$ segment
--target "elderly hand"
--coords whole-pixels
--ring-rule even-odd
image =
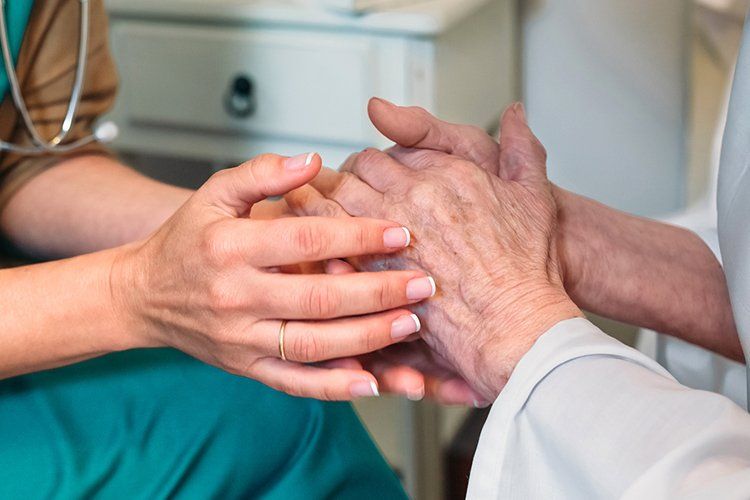
[[[507,381],[516,364],[541,334],[559,321],[582,315],[563,290],[554,236],[556,209],[551,186],[546,177],[546,153],[527,126],[523,109],[519,104],[505,112],[502,124],[502,136],[498,165],[507,174],[500,178],[461,158],[433,151],[398,151],[400,161],[371,149],[349,159],[342,174],[325,172],[313,184],[322,195],[307,187],[292,193],[286,200],[299,213],[310,215],[335,213],[337,204],[352,215],[382,217],[408,224],[414,236],[414,246],[394,256],[359,261],[363,269],[374,270],[421,267],[437,280],[439,291],[436,297],[416,307],[427,328],[423,337],[428,344],[448,361],[488,402],[494,399]]]
[[[387,152],[396,159],[403,159],[403,154],[413,148],[448,153],[472,162],[487,171],[506,180],[513,180],[515,173],[510,163],[502,160],[503,141],[497,142],[482,129],[475,126],[455,124],[441,120],[420,107],[401,107],[379,98],[372,98],[368,106],[368,113],[373,124],[384,136],[397,144]],[[583,294],[579,294],[580,283],[585,274],[584,268],[590,257],[586,242],[592,236],[572,222],[591,219],[590,202],[553,184],[552,190],[557,206],[557,225],[556,244],[559,256],[560,270],[567,293],[585,307],[588,295],[598,295],[597,291],[588,290]]]
[[[306,364],[367,353],[406,339],[418,330],[418,322],[404,306],[418,302],[432,295],[431,283],[422,271],[401,271],[339,275],[294,275],[281,272],[282,266],[334,258],[399,251],[408,245],[408,232],[397,223],[373,219],[284,218],[273,220],[248,219],[253,204],[269,196],[282,194],[311,180],[321,168],[320,158],[316,155],[287,158],[267,155],[214,175],[169,221],[146,242],[133,245],[112,270],[112,287],[132,332],[139,334],[141,347],[171,346],[230,372],[246,376],[293,395],[339,400],[378,395],[377,383],[372,374],[357,368],[324,369]],[[280,360],[280,320],[288,320],[284,342],[287,361]]]

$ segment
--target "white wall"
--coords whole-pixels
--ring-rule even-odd
[[[551,178],[562,186],[601,200],[616,207],[643,214],[657,215],[682,206],[685,198],[686,143],[689,57],[689,2],[682,0],[530,0],[523,2],[523,90],[532,126],[548,149]]]

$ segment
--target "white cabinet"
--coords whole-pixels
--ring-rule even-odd
[[[112,117],[122,129],[116,147],[129,151],[232,163],[269,150],[287,155],[312,150],[321,152],[328,165],[336,166],[353,151],[385,144],[369,122],[365,112],[367,100],[374,94],[402,104],[421,105],[449,119],[486,127],[493,125],[504,105],[516,96],[514,2],[507,0],[430,0],[356,16],[323,10],[317,2],[287,1],[109,0],[112,45],[121,76],[121,94]]]
[[[515,0],[433,0],[382,2],[393,8],[375,8],[362,15],[350,15],[322,8],[319,0],[106,0],[111,22],[111,41],[122,84],[118,102],[111,116],[122,131],[114,147],[137,156],[169,157],[171,166],[184,160],[185,170],[195,167],[195,159],[216,166],[232,165],[266,151],[288,155],[317,150],[329,166],[337,166],[351,153],[369,146],[387,146],[365,114],[367,101],[374,94],[398,103],[424,106],[445,119],[492,128],[506,104],[517,97]],[[411,494],[418,498],[437,498],[440,490],[440,466],[438,449],[440,429],[454,415],[430,405],[385,398],[358,404],[358,410],[390,461],[402,472]]]

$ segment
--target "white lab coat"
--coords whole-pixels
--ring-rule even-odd
[[[495,403],[481,436],[471,473],[468,497],[473,499],[596,498],[693,498],[720,499],[750,498],[750,415],[724,396],[683,387],[652,359],[612,339],[583,318],[562,322],[543,335],[517,366],[508,384]],[[747,25],[738,62],[724,141],[719,188],[719,241],[739,333],[747,356],[750,351],[750,29]]]

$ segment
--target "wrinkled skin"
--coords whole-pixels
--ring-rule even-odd
[[[434,277],[438,285],[438,296],[414,308],[426,327],[422,336],[427,345],[452,367],[487,401],[493,401],[507,381],[515,365],[541,334],[555,323],[581,314],[564,292],[555,243],[556,208],[551,185],[546,177],[546,152],[528,128],[522,106],[516,105],[505,112],[495,174],[502,172],[499,177],[462,158],[436,151],[395,148],[389,155],[372,149],[350,157],[340,173],[325,171],[312,184],[290,194],[286,200],[297,213],[308,215],[336,215],[344,211],[353,216],[381,217],[396,221],[410,228],[414,238],[411,248],[394,255],[358,260],[355,265],[361,270],[421,268]],[[473,152],[493,162],[492,152]]]

